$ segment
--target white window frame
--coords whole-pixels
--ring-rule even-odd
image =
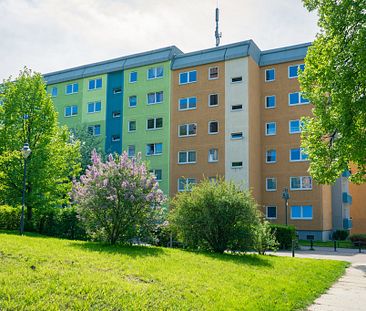
[[[164,67],[162,66],[158,66],[156,67],[152,67],[148,68],[146,73],[147,79],[147,80],[162,79],[164,75]],[[162,76],[157,77],[158,69],[159,68],[161,68],[163,73]],[[154,72],[154,77],[150,78],[149,77],[149,70],[151,70],[151,68]]]
[[[310,104],[310,101],[305,102],[301,102],[302,94],[301,92],[291,92],[289,93],[288,94],[288,106],[295,106],[306,105]],[[298,102],[294,104],[291,104],[290,98],[290,94],[291,95],[293,94],[298,94]]]
[[[273,122],[266,122],[265,125],[265,136],[275,136],[277,133],[277,126],[276,122],[272,121]],[[267,129],[267,125],[268,125],[270,124],[274,124],[275,126],[275,132],[272,134],[268,134]]]
[[[231,105],[231,111],[233,112],[242,111],[243,109],[243,104],[234,104],[236,105]],[[241,108],[235,109],[232,108],[236,106],[239,106],[237,107],[241,106]]]
[[[116,135],[112,135],[112,139],[111,137],[112,142],[117,142],[121,140],[120,135]],[[118,138],[116,137],[118,136]]]
[[[189,189],[189,185],[193,185],[193,186],[197,184],[197,182],[196,178],[190,178],[192,177],[187,178],[182,177],[178,178],[177,183],[178,192],[192,191]],[[180,184],[180,180],[183,179],[184,179],[184,183],[185,185],[184,189],[181,189],[179,188]],[[189,182],[192,181],[194,182]]]
[[[196,150],[190,150],[186,151],[178,151],[178,164],[180,165],[193,164],[197,163],[197,153]],[[180,155],[181,153],[185,153],[186,155],[186,161],[184,162],[180,162]],[[194,161],[189,161],[189,153],[195,153],[195,158],[196,160]]]
[[[276,81],[276,72],[275,68],[267,68],[269,69],[265,69],[265,73],[264,78],[265,82],[271,82]],[[267,71],[269,71],[272,70],[274,71],[274,79],[272,80],[267,80]]]
[[[93,131],[92,135],[95,136],[100,136],[101,134],[101,126],[98,124],[94,125],[92,125],[88,126],[88,132],[90,127],[91,128],[92,128]],[[100,131],[100,132],[99,134],[95,134],[95,129],[97,127],[99,127]]]
[[[208,134],[211,135],[217,135],[219,132],[219,121],[215,120],[212,120],[208,122]],[[211,123],[214,123],[212,122],[217,122],[217,132],[210,132],[210,127]]]
[[[182,124],[178,125],[178,137],[189,137],[196,136],[197,134],[197,123],[185,123],[187,124]],[[187,128],[187,135],[181,135],[180,132],[180,127],[182,126],[186,126]],[[196,129],[195,134],[189,134],[189,125],[194,125]]]
[[[197,70],[192,70],[188,71],[180,72],[178,75],[178,79],[179,85],[183,85],[187,84],[196,83],[198,81],[198,77]],[[196,72],[196,80],[194,81],[190,81],[189,78],[189,74],[192,72]],[[180,78],[181,74],[183,74],[186,73],[187,75],[187,82],[182,83]]]
[[[162,155],[163,153],[163,149],[162,149],[161,153],[156,153],[156,145],[161,144],[163,148],[163,145],[162,143],[148,143],[150,144],[146,144],[146,146],[149,145],[154,145],[154,153],[152,154],[147,154],[146,149],[145,152],[146,156],[153,156]]]
[[[121,116],[121,112],[119,111],[113,111],[112,114],[112,118],[117,119],[115,118],[120,118]]]
[[[136,108],[138,103],[138,100],[137,95],[130,95],[128,98],[128,104],[129,108]],[[136,99],[136,105],[135,106],[131,106],[130,98],[131,99],[133,97],[137,98]]]
[[[92,114],[101,112],[102,108],[102,103],[99,99],[98,101],[88,102],[87,105],[87,112],[88,114]],[[100,110],[96,111],[96,103],[100,103]],[[89,112],[89,105],[92,104],[93,106],[93,111]]]
[[[243,132],[233,132],[231,133],[230,134],[230,139],[233,140],[242,140],[244,137]],[[236,134],[241,134],[241,136],[239,137],[234,137],[232,136]]]
[[[290,148],[289,153],[289,162],[302,162],[309,161],[308,157],[307,159],[302,159],[302,155],[304,154],[303,150],[304,149],[300,147],[298,148]],[[292,160],[291,157],[291,150],[293,150],[294,149],[300,149],[300,159],[298,160]]]
[[[290,208],[290,219],[297,220],[312,220],[313,218],[314,211],[313,206],[314,205],[291,205]],[[310,206],[312,210],[312,217],[305,217],[303,216],[303,212],[304,206]],[[292,212],[292,207],[294,207],[297,206],[301,208],[301,216],[299,217],[293,217]]]
[[[129,120],[127,126],[128,124],[128,132],[131,133],[138,131],[137,130],[137,121],[135,120]],[[133,122],[135,122],[135,129],[134,130],[130,130],[130,124]]]
[[[211,66],[213,67],[209,67],[208,70],[208,80],[215,80],[219,78],[219,67],[217,66]],[[210,73],[211,69],[215,69],[213,68],[217,68],[217,77],[212,78],[210,77]]]
[[[147,98],[146,96],[147,101],[147,105],[152,105],[159,104],[163,103],[164,99],[164,92],[162,91],[158,91],[156,92],[151,92],[147,93]],[[157,95],[158,93],[162,93],[162,101],[157,102]],[[150,103],[149,102],[149,96],[150,94],[154,94],[154,102]]]
[[[127,154],[129,158],[130,156],[130,158],[135,156],[136,154],[136,146],[134,145],[128,145],[127,150]],[[130,155],[130,151],[132,148],[133,146],[133,155]]]
[[[276,149],[270,149],[266,150],[265,156],[266,160],[266,163],[270,164],[278,162],[277,161],[277,153]],[[276,160],[274,161],[268,161],[268,152],[269,152],[271,151],[275,151],[276,156]]]
[[[197,97],[195,96],[190,96],[192,97],[187,97],[179,98],[178,101],[178,110],[180,111],[193,110],[197,109]],[[189,105],[189,99],[192,99],[190,98],[195,98],[196,100],[196,106],[194,108],[190,108]],[[187,108],[183,108],[183,110],[180,106],[180,101],[184,99],[188,100],[187,101]]]
[[[288,68],[288,78],[290,79],[294,79],[298,78],[298,72],[296,76],[291,77],[290,74],[290,67],[297,67],[297,73],[298,71],[299,70],[301,65],[304,65],[304,63],[302,63],[300,64],[289,65]]]
[[[273,220],[279,218],[277,217],[278,215],[277,205],[269,205],[267,206],[266,207],[266,219],[270,219]],[[276,210],[276,217],[269,217],[268,214],[268,208],[270,207],[274,207]]]
[[[129,83],[136,83],[138,80],[138,72],[136,71],[132,71],[130,72],[129,73]],[[136,81],[131,81],[131,78],[133,73],[136,73]]]
[[[236,77],[231,77],[230,79],[230,83],[232,84],[236,84],[243,83],[243,76],[234,76]],[[241,78],[241,80],[237,81],[233,81],[233,79],[238,79]]]
[[[208,151],[208,162],[211,163],[215,163],[219,161],[219,159],[218,148],[210,148]],[[217,160],[211,160],[210,157],[210,151],[212,150],[216,150],[217,156]]]
[[[103,80],[100,76],[99,78],[89,79],[88,82],[88,91],[99,90],[97,89],[102,89],[103,85]],[[90,81],[94,81],[94,88],[90,88]],[[101,86],[99,87],[97,87],[97,80],[101,80]]]
[[[313,182],[312,177],[310,176],[291,176],[290,179],[290,190],[293,191],[308,191],[312,190]],[[299,178],[300,180],[300,188],[293,188],[292,185],[292,179],[295,178]],[[304,188],[303,185],[303,178],[310,178],[310,188]]]
[[[277,95],[267,95],[269,96],[265,96],[265,109],[272,109],[276,108],[277,101],[276,96]],[[272,107],[267,107],[267,98],[271,98],[269,97],[274,97],[275,101],[275,105]]]
[[[70,83],[65,86],[65,95],[70,95],[79,93],[78,92],[77,90],[75,93],[74,88],[75,90],[75,85],[78,85],[77,81],[76,83]],[[71,93],[67,93],[67,87],[70,85],[72,85],[72,91]],[[79,89],[79,85],[77,88]]]
[[[58,95],[58,88],[54,86],[53,86],[51,90],[51,97],[57,97]],[[54,91],[55,89],[55,93],[54,95]]]
[[[151,169],[149,172],[155,176],[156,181],[162,181],[163,179],[163,170],[161,169]],[[159,171],[157,170],[161,171],[161,179],[158,179],[156,173],[156,171]]]
[[[294,120],[289,120],[289,133],[292,134],[296,134],[301,133],[301,121],[298,119]],[[296,131],[292,132],[291,129],[291,122],[295,122],[296,120],[299,124],[299,131]]]
[[[213,94],[209,94],[208,97],[208,107],[215,107],[219,106],[220,98],[219,99],[219,94],[217,93],[211,93]],[[216,95],[217,97],[217,104],[215,105],[210,105],[210,99],[212,95]]]
[[[269,192],[273,192],[277,191],[277,178],[275,177],[266,177],[266,191]],[[268,186],[268,180],[271,180],[269,179],[273,179],[275,180],[276,188],[274,189],[269,189]]]
[[[163,118],[164,117],[155,117],[153,118],[148,118],[146,121],[146,130],[148,131],[159,130],[163,128],[163,123],[164,125]],[[154,120],[154,127],[152,128],[148,128],[148,121],[150,120]],[[161,127],[157,127],[157,119],[162,119],[162,125]]]
[[[239,169],[243,168],[243,161],[232,161],[231,164],[231,168],[234,169]],[[241,163],[241,165],[239,166],[233,166],[233,163]]]
[[[78,105],[72,105],[68,106],[65,106],[64,109],[64,117],[67,118],[74,117],[78,115]],[[69,108],[71,109],[71,113],[68,117],[66,114],[66,109]],[[77,107],[77,112],[75,115],[73,112],[73,107]]]

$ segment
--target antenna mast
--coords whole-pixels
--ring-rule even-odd
[[[218,4],[216,10],[215,14],[216,26],[215,33],[216,43],[216,47],[219,46],[220,42],[220,38],[222,37],[222,33],[220,32],[219,31],[219,11]]]

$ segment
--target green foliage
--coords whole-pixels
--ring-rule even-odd
[[[177,249],[150,247],[130,247],[97,243],[63,240],[51,238],[22,236],[0,233],[0,310],[32,310],[36,311],[61,310],[233,310],[269,310],[274,311],[303,310],[332,285],[344,272],[347,263],[333,260],[316,260],[270,256],[194,253]]]
[[[20,225],[20,221],[21,209],[20,207],[14,207],[6,205],[0,205],[0,229],[5,230],[18,230]]]
[[[356,170],[351,173],[350,180],[356,183],[366,182],[366,51],[365,47],[366,37],[366,0],[346,0],[342,1],[326,0],[303,0],[305,6],[310,10],[317,10],[319,18],[318,24],[321,30],[309,50],[305,60],[305,70],[300,76],[301,90],[314,106],[313,112],[314,116],[306,119],[302,135],[302,145],[307,151],[310,161],[310,174],[320,183],[332,183],[345,171],[351,169],[351,164],[355,164]]]
[[[271,224],[270,226],[272,231],[275,236],[276,240],[279,244],[279,248],[282,249],[290,249],[292,245],[292,240],[296,238],[296,230],[294,226],[290,226],[275,224]]]
[[[41,75],[25,68],[14,81],[6,80],[2,86],[2,93],[1,97],[3,104],[0,108],[0,204],[6,204],[14,206],[19,205],[21,201],[23,186],[23,171],[24,161],[20,151],[25,143],[28,142],[32,152],[27,161],[26,203],[28,223],[31,219],[33,209],[45,210],[70,203],[68,194],[72,187],[71,179],[79,173],[80,168],[79,159],[79,143],[70,143],[68,129],[58,127],[57,114],[49,94],[47,94],[45,84]]]
[[[279,244],[276,239],[275,233],[272,230],[270,223],[264,219],[262,219],[259,223],[255,230],[253,247],[259,254],[263,254],[264,255],[267,250],[277,251]]]
[[[360,244],[357,242],[361,242],[362,245],[366,245],[366,234],[354,234],[350,235],[349,239],[352,241],[355,246],[357,246]]]
[[[228,249],[233,250],[246,250],[251,248],[253,243],[256,229],[260,221],[256,204],[249,191],[243,191],[232,182],[225,182],[222,178],[214,183],[206,179],[192,189],[192,191],[183,192],[176,195],[172,202],[172,208],[169,218],[173,228],[177,233],[182,242],[190,248],[197,249],[202,249],[221,253]]]
[[[333,240],[346,240],[349,235],[349,230],[335,230],[337,231],[333,232],[332,236]]]

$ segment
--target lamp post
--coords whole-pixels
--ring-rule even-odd
[[[21,217],[20,222],[20,234],[23,235],[24,229],[24,217],[25,201],[26,181],[26,169],[27,159],[31,153],[31,150],[28,143],[25,143],[21,151],[24,161],[24,167],[23,182],[22,201]]]
[[[285,223],[287,227],[288,224],[288,201],[290,197],[288,190],[288,188],[284,188],[282,195],[282,197],[285,201]]]

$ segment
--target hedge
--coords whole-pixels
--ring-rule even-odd
[[[0,205],[0,229],[5,230],[15,230],[19,229],[20,225],[20,221],[21,209],[20,207],[14,207],[6,205]]]
[[[362,245],[366,245],[366,234],[352,234],[349,238],[353,243],[355,246],[359,246],[359,243],[357,242],[361,242]]]
[[[274,234],[278,243],[279,243],[279,248],[282,249],[290,249],[292,245],[292,240],[296,238],[296,230],[294,226],[290,226],[274,224],[270,224],[271,230]]]

